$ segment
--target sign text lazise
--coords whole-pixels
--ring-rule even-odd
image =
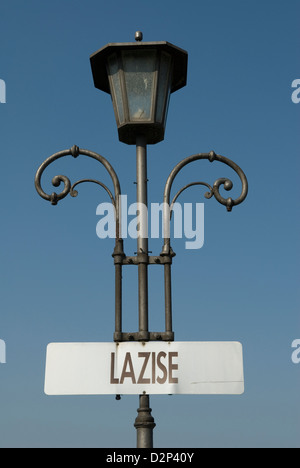
[[[116,378],[115,375],[115,367],[116,353],[111,353],[111,367],[110,384],[124,384],[125,379],[129,379],[132,384],[153,384],[157,383],[161,385],[165,384],[166,382],[176,384],[178,383],[178,377],[174,377],[174,372],[178,370],[178,364],[175,360],[178,356],[178,352],[171,352],[167,353],[163,351],[159,352],[138,352],[138,360],[142,362],[142,367],[137,371],[134,366],[135,359],[134,361],[130,352],[126,353],[120,377]]]

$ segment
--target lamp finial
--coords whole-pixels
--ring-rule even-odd
[[[141,42],[143,39],[143,33],[141,31],[137,31],[135,34],[135,39],[137,42]]]

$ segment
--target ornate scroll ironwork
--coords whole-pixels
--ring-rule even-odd
[[[165,235],[162,255],[168,255],[170,252],[170,222],[172,215],[172,209],[174,204],[183,191],[192,186],[199,185],[208,187],[210,191],[205,193],[205,196],[208,200],[214,196],[218,202],[225,206],[229,212],[232,211],[233,206],[237,206],[245,200],[248,192],[248,184],[246,176],[240,167],[231,160],[212,151],[209,153],[201,153],[188,157],[177,164],[170,174],[165,185],[164,198],[164,229]],[[176,177],[183,168],[192,162],[205,159],[211,162],[218,161],[227,165],[233,169],[238,175],[242,183],[242,191],[240,196],[235,199],[230,198],[225,198],[221,195],[219,190],[222,185],[226,191],[230,191],[233,187],[233,184],[231,180],[226,178],[220,178],[216,180],[213,186],[212,186],[205,182],[194,182],[187,185],[177,192],[177,193],[170,203],[171,188]]]
[[[82,183],[89,182],[97,184],[106,190],[115,208],[116,218],[116,239],[120,241],[120,234],[119,230],[120,222],[120,205],[119,207],[121,191],[119,180],[116,173],[110,163],[102,156],[94,152],[80,148],[74,145],[71,149],[62,151],[55,154],[45,160],[38,170],[35,177],[35,187],[40,196],[44,199],[51,202],[52,205],[57,205],[59,201],[65,198],[69,194],[74,197],[76,197],[78,193],[75,189],[75,187]],[[41,178],[46,168],[55,161],[70,154],[76,159],[79,155],[83,155],[95,159],[103,165],[111,177],[114,187],[114,195],[105,184],[93,179],[82,179],[72,185],[68,177],[61,175],[55,176],[52,180],[52,185],[55,187],[59,187],[63,182],[64,188],[58,195],[55,191],[51,194],[45,193],[41,185]]]

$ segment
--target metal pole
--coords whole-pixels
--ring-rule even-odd
[[[135,422],[135,427],[137,430],[137,448],[153,448],[153,430],[156,425],[153,418],[151,414],[151,409],[149,406],[150,402],[149,399],[149,395],[142,395],[139,397],[140,405],[138,412],[138,416]]]
[[[136,142],[137,172],[137,203],[143,205],[137,205],[140,209],[140,234],[137,240],[138,274],[139,319],[139,333],[140,341],[149,341],[150,337],[149,331],[148,312],[148,241],[147,210],[142,209],[148,207],[147,192],[147,154],[146,139],[142,136],[138,136]],[[149,395],[140,395],[140,405],[138,411],[138,416],[135,422],[135,427],[137,430],[137,448],[153,448],[153,430],[155,426],[154,418],[151,415],[150,400]]]
[[[145,138],[141,137],[137,137],[136,155],[137,157],[137,203],[140,210],[140,232],[137,241],[138,273],[139,312],[139,330],[141,339],[145,341],[149,341],[148,314],[148,231],[147,220],[145,217],[146,214],[143,208],[148,206],[147,183],[147,151]]]

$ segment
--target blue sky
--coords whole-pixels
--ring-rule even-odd
[[[157,425],[154,437],[156,447],[299,447],[299,366],[291,363],[292,341],[299,338],[299,106],[291,101],[293,79],[299,79],[299,1],[216,0],[176,2],[168,0],[113,2],[66,0],[40,1],[2,0],[0,8],[0,79],[5,80],[7,88],[7,104],[0,104],[1,283],[0,338],[6,342],[7,364],[0,364],[0,447],[134,447],[136,434],[133,425],[138,405],[138,397],[124,397],[119,403],[112,397],[45,397],[43,387],[46,345],[50,342],[112,341],[114,323],[112,239],[100,240],[96,235],[96,205],[108,199],[96,186],[82,186],[78,198],[68,197],[55,208],[38,196],[33,183],[35,172],[45,158],[74,144],[97,152],[109,159],[119,175],[123,192],[131,202],[135,202],[135,148],[119,143],[110,97],[94,89],[88,56],[107,43],[133,41],[135,30],[142,30],[146,41],[167,40],[189,52],[188,86],[171,96],[165,141],[148,149],[149,200],[161,203],[166,179],[177,162],[190,155],[213,150],[233,160],[242,167],[249,180],[249,197],[230,214],[213,199],[205,201],[202,190],[196,187],[185,193],[181,202],[205,202],[205,244],[201,250],[184,250],[184,240],[175,239],[172,244],[176,254],[173,271],[174,328],[178,341],[242,341],[244,348],[246,393],[240,397],[191,396],[151,397],[151,404]],[[54,175],[64,174],[74,181],[88,176],[109,182],[95,161],[66,159],[50,167],[44,177],[45,188],[52,191],[50,181]],[[218,177],[230,177],[235,183],[232,197],[239,196],[239,182],[231,170],[220,165],[198,162],[183,170],[176,182],[178,189],[197,178],[212,184]],[[136,269],[129,269],[124,276],[124,328],[130,331],[137,329]],[[163,327],[162,275],[150,269],[150,328],[156,330]],[[154,254],[160,252],[162,240],[152,240],[149,247]],[[136,243],[128,239],[125,245],[126,255],[133,255]]]

